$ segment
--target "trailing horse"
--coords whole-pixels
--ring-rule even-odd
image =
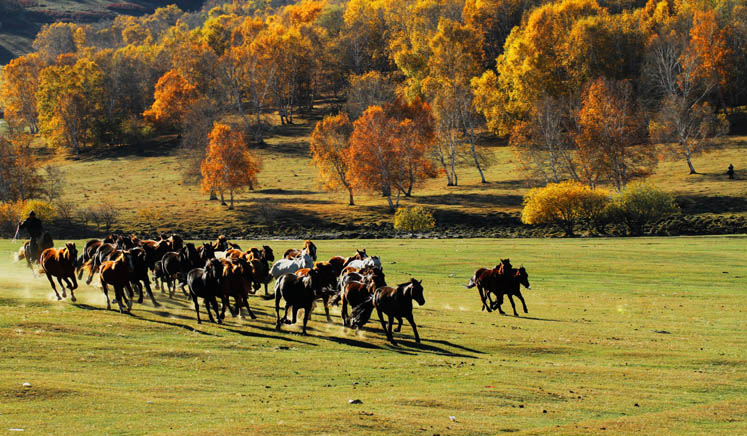
[[[518,297],[523,306],[524,313],[528,313],[527,307],[523,297],[520,291],[522,285],[527,289],[531,289],[527,273],[524,267],[522,266],[518,269],[512,269],[507,273],[508,278],[504,281],[502,286],[496,289],[489,291],[495,294],[497,298],[496,302],[491,304],[493,309],[497,308],[500,314],[505,314],[501,308],[503,301],[503,296],[507,295],[513,309],[514,316],[518,316],[515,305],[513,300],[513,296]]]
[[[468,290],[476,286],[483,305],[481,310],[486,310],[491,313],[493,303],[489,295],[491,291],[504,287],[506,282],[509,278],[506,273],[512,269],[509,259],[501,259],[501,263],[492,269],[482,268],[476,270],[473,276],[465,286]]]
[[[396,317],[399,321],[398,332],[401,328],[402,318],[407,319],[413,329],[416,342],[421,343],[413,315],[413,299],[421,306],[425,304],[423,293],[422,280],[418,281],[413,278],[408,282],[399,285],[395,288],[391,287],[380,287],[363,303],[354,310],[351,325],[359,327],[366,323],[375,307],[380,321],[389,341],[396,346],[392,333],[393,321]],[[388,326],[384,321],[383,314],[388,316]]]
[[[39,265],[41,253],[45,250],[54,247],[54,243],[49,233],[45,231],[40,239],[39,237],[36,247],[31,247],[30,240],[26,241],[19,251],[17,256],[17,260],[25,259],[29,268],[35,273],[34,268],[35,263]]]
[[[64,248],[58,250],[53,248],[48,248],[43,251],[40,256],[40,262],[42,270],[44,271],[56,295],[58,300],[66,297],[65,286],[70,289],[71,301],[75,302],[76,299],[73,292],[78,286],[75,275],[75,267],[77,259],[77,250],[74,243],[66,243]],[[58,293],[53,280],[52,276],[56,277],[62,289],[62,298]],[[66,284],[63,284],[63,279]]]

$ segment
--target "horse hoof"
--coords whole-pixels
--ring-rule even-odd
[[[62,298],[58,296],[57,295],[57,300],[60,301],[62,300]]]
[[[157,303],[154,302],[154,307],[161,307],[161,304]]]
[[[72,302],[76,302],[78,300],[73,296],[72,295],[71,300]]]

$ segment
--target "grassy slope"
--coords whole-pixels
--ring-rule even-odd
[[[406,325],[400,347],[388,346],[377,323],[357,335],[339,327],[339,309],[333,309],[334,324],[324,324],[317,307],[308,337],[273,330],[271,302],[251,298],[259,320],[228,319],[227,325],[197,324],[186,300],[180,296],[160,309],[135,304],[132,317],[104,311],[100,290],[82,285],[78,305],[53,301],[45,279],[31,279],[28,271],[19,264],[0,266],[0,429],[25,428],[27,434],[83,435],[372,434],[476,435],[501,433],[577,435],[581,434],[726,435],[747,433],[747,338],[744,334],[745,237],[692,237],[576,240],[509,240],[339,241],[319,243],[320,257],[349,253],[362,245],[383,257],[389,283],[401,282],[413,275],[424,280],[426,305],[414,310],[424,345],[416,346]],[[530,312],[528,317],[515,318],[481,312],[476,292],[462,287],[475,267],[508,255],[527,266],[533,290],[524,292]],[[7,259],[18,244],[0,241],[0,259]],[[295,244],[289,241],[273,242],[276,253]],[[363,400],[363,405],[347,405],[354,397]],[[20,385],[28,380],[33,388],[26,390]]]
[[[392,221],[384,199],[377,196],[358,194],[355,207],[347,207],[347,194],[343,192],[325,192],[321,190],[308,154],[308,134],[320,115],[316,114],[310,119],[298,118],[298,125],[281,128],[268,140],[268,146],[258,151],[265,164],[259,178],[261,186],[257,191],[238,194],[236,211],[229,211],[217,202],[210,202],[197,186],[181,185],[178,156],[167,146],[110,150],[79,162],[55,158],[65,172],[68,182],[66,197],[81,207],[90,207],[106,200],[122,211],[118,228],[150,230],[153,226],[137,219],[137,210],[148,207],[161,211],[165,218],[161,228],[193,232],[200,231],[212,234],[226,228],[241,228],[266,223],[268,218],[261,204],[270,205],[273,212],[269,220],[293,227],[315,227],[333,223],[367,224]],[[489,184],[481,184],[476,169],[466,164],[459,170],[460,186],[446,187],[444,178],[430,180],[422,187],[415,189],[413,199],[402,199],[402,204],[421,204],[434,208],[440,223],[480,222],[486,214],[498,212],[518,212],[527,187],[513,151],[488,139],[485,146],[493,164],[486,173]],[[663,162],[651,180],[663,189],[691,197],[697,206],[694,211],[746,213],[747,208],[747,162],[745,155],[747,143],[743,137],[731,137],[722,148],[696,158],[695,166],[702,174],[688,176],[685,162]],[[724,173],[730,161],[736,166],[739,180],[727,181]]]

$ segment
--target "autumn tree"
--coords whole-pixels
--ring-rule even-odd
[[[41,186],[41,181],[37,171],[37,163],[29,146],[33,137],[29,134],[14,129],[0,135],[0,202],[25,201],[39,193]]]
[[[311,136],[310,149],[312,160],[319,170],[319,177],[325,189],[331,190],[342,187],[348,190],[349,196],[349,205],[354,205],[353,187],[348,178],[348,166],[346,155],[353,126],[346,114],[342,113],[335,116],[327,116],[321,121],[317,123]]]
[[[593,187],[600,182],[609,182],[620,192],[631,179],[651,174],[656,162],[655,149],[648,145],[644,120],[639,109],[635,103],[632,86],[629,81],[613,81],[601,78],[589,85],[583,97],[581,109],[578,114],[578,132],[574,138],[578,147],[577,156],[579,172],[583,180]]]
[[[428,75],[422,82],[426,94],[431,99],[435,115],[438,120],[440,138],[439,143],[445,145],[449,155],[450,165],[446,165],[446,159],[443,152],[439,153],[439,158],[447,174],[447,183],[454,185],[458,183],[454,167],[455,142],[462,140],[469,145],[471,159],[479,173],[482,183],[487,183],[482,168],[488,164],[478,155],[475,130],[480,121],[474,109],[471,80],[481,72],[482,44],[480,35],[470,28],[451,20],[443,19],[438,23],[438,30],[429,43],[432,54],[428,60]]]
[[[33,43],[33,47],[45,63],[51,63],[61,55],[77,52],[85,40],[85,33],[83,29],[74,23],[66,23],[59,22],[45,25],[44,25],[37,35]]]
[[[351,74],[348,79],[349,83],[345,108],[347,112],[353,120],[357,119],[369,106],[380,106],[395,99],[395,83],[390,77],[377,71],[370,71],[364,74],[360,75]]]
[[[95,125],[101,112],[102,88],[103,76],[95,63],[87,59],[80,59],[72,65],[51,66],[44,69],[40,75],[37,97],[37,109],[39,114],[40,128],[43,137],[55,145],[69,147],[74,151],[76,160],[79,158],[80,149],[92,141],[95,133]]]
[[[154,101],[150,109],[144,112],[143,116],[147,119],[153,122],[169,126],[175,127],[180,125],[184,114],[188,111],[188,108],[196,102],[198,98],[197,89],[176,71],[170,70],[158,80],[155,86]]]
[[[254,188],[257,182],[256,177],[260,170],[260,161],[246,149],[246,140],[242,133],[234,130],[228,125],[216,122],[209,136],[209,143],[205,158],[201,166],[203,192],[219,191],[221,198],[221,203],[225,205],[223,197],[224,191],[228,190],[230,195],[229,209],[234,209],[234,192],[244,187]]]
[[[370,106],[355,123],[346,157],[348,168],[348,176],[353,187],[366,191],[381,192],[386,196],[391,212],[398,208],[400,195],[410,196],[414,186],[427,177],[434,176],[433,165],[427,158],[434,139],[432,118],[428,123],[430,109],[427,104],[418,101],[414,106],[401,101],[384,107]],[[392,200],[392,192],[396,192],[396,200]]]
[[[38,115],[36,105],[36,92],[39,82],[39,74],[43,67],[42,61],[37,53],[31,53],[12,60],[2,68],[2,80],[0,84],[0,103],[4,108],[4,116],[10,123],[27,125],[31,133],[36,133],[38,129]]]

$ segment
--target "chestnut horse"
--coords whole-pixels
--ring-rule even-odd
[[[71,297],[71,301],[76,301],[73,291],[78,287],[75,275],[75,267],[77,259],[77,250],[74,243],[66,243],[64,248],[58,250],[54,248],[48,248],[43,251],[40,256],[40,264],[48,279],[56,295],[58,300],[66,297],[65,286],[62,281],[63,279],[70,290]],[[62,298],[58,293],[51,276],[56,276],[62,290]]]
[[[127,306],[126,312],[130,312],[133,303],[134,293],[130,284],[130,271],[133,269],[131,259],[123,252],[122,252],[113,260],[108,260],[103,262],[100,267],[99,278],[107,303],[107,310],[111,310],[111,308],[107,285],[111,285],[114,289],[115,293],[115,299],[118,305],[120,313],[124,313],[123,299]],[[127,295],[124,294],[126,289]]]
[[[501,263],[492,269],[483,268],[477,269],[465,287],[469,289],[476,286],[483,305],[481,310],[486,310],[491,313],[493,303],[489,296],[490,292],[503,288],[509,277],[506,273],[511,271],[512,267],[509,259],[501,259]]]
[[[425,304],[423,293],[422,280],[418,281],[413,278],[408,282],[403,283],[395,287],[380,287],[363,303],[356,307],[350,322],[353,326],[363,326],[370,316],[374,307],[377,311],[378,317],[389,341],[396,346],[392,333],[393,321],[396,317],[399,321],[398,332],[401,327],[402,318],[407,319],[413,329],[416,342],[421,343],[412,312],[413,308],[413,299],[421,306]],[[384,313],[388,318],[388,326],[384,320]]]

